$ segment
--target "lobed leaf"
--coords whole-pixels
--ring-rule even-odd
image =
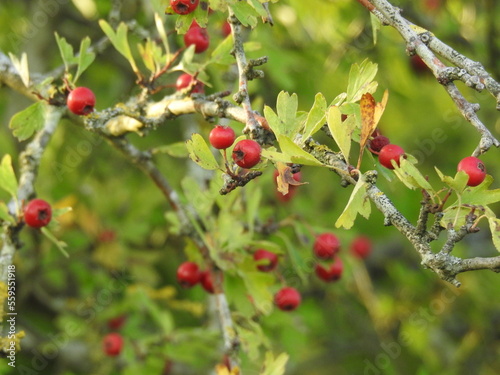
[[[45,121],[45,104],[41,101],[33,104],[13,116],[10,121],[9,126],[13,131],[13,135],[21,141],[25,140],[29,138],[36,132],[42,129],[44,125]]]
[[[189,157],[196,163],[205,169],[211,170],[215,170],[219,168],[219,166],[215,158],[206,142],[202,136],[198,133],[194,133],[191,138],[191,139],[186,141],[186,146],[189,153]]]

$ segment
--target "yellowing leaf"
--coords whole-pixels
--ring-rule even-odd
[[[369,139],[375,130],[387,104],[388,96],[388,92],[386,89],[381,103],[376,103],[374,98],[369,92],[362,95],[360,102],[361,118],[362,122],[360,144],[360,152],[357,167],[359,170],[364,150]]]
[[[260,374],[261,375],[281,375],[285,374],[285,368],[287,363],[289,359],[289,355],[285,353],[281,353],[280,355],[275,358],[272,352],[268,351],[265,357],[264,367]]]
[[[319,166],[323,166],[323,164],[313,156],[301,148],[285,135],[278,135],[278,142],[282,152],[290,158],[291,162],[306,165]]]
[[[342,122],[341,113],[338,107],[333,106],[328,109],[328,117],[327,119],[328,127],[334,139],[343,155],[346,162],[348,162],[351,145],[351,138],[354,127],[353,128],[354,123],[353,119],[349,121]]]

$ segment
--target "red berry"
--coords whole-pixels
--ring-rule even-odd
[[[314,253],[318,258],[326,260],[327,259],[332,259],[335,255],[340,249],[340,242],[334,234],[330,233],[324,233],[317,236],[313,246]]]
[[[414,55],[410,57],[410,65],[413,70],[416,74],[420,75],[428,73],[431,73],[431,71],[426,64],[419,55]]]
[[[110,329],[115,330],[119,330],[124,324],[126,320],[126,316],[124,315],[122,315],[108,320],[107,324]]]
[[[181,286],[187,288],[193,287],[195,285],[200,281],[201,275],[198,267],[196,263],[190,262],[184,262],[178,267],[177,272],[177,279]]]
[[[212,294],[216,291],[215,290],[213,284],[213,279],[211,273],[208,271],[204,271],[201,273],[201,277],[200,279],[202,287],[209,293]]]
[[[333,263],[329,265],[325,268],[322,264],[317,264],[315,267],[315,272],[318,277],[322,280],[326,282],[331,282],[339,280],[341,278],[343,270],[343,264],[340,258],[337,257]]]
[[[253,257],[255,261],[259,261],[263,259],[267,260],[267,262],[259,264],[257,267],[260,271],[267,272],[269,272],[275,269],[277,265],[278,261],[278,257],[275,253],[268,251],[264,249],[257,249],[253,255]]]
[[[27,225],[34,228],[39,228],[48,225],[51,220],[52,212],[50,204],[45,201],[41,199],[34,199],[27,204],[24,210],[24,220]]]
[[[98,239],[100,242],[104,243],[108,243],[113,242],[116,238],[116,234],[114,230],[106,229],[108,230],[104,230],[99,234]]]
[[[115,356],[119,355],[122,349],[123,345],[123,340],[122,336],[118,333],[113,332],[106,335],[103,339],[103,349],[105,353],[109,356]]]
[[[197,7],[199,3],[199,0],[170,0],[170,4],[174,12],[178,14],[185,15],[193,12]]]
[[[67,106],[69,110],[73,113],[77,115],[87,115],[91,113],[94,109],[95,104],[96,100],[94,93],[89,89],[85,87],[77,87],[68,94],[67,101]]]
[[[205,28],[202,28],[196,24],[193,24],[184,36],[184,41],[187,48],[191,45],[195,45],[195,53],[201,53],[208,49],[209,45],[209,37],[207,32]]]
[[[372,247],[372,242],[368,237],[364,236],[357,236],[353,241],[350,248],[353,255],[358,258],[363,259],[367,258],[370,253],[371,253]]]
[[[458,165],[457,171],[464,171],[469,177],[467,184],[469,186],[476,186],[482,183],[486,176],[486,169],[484,163],[479,159],[473,156],[469,156],[461,160]]]
[[[296,309],[300,305],[301,301],[301,296],[299,292],[295,288],[291,287],[284,287],[278,291],[275,295],[274,299],[275,303],[280,310],[287,311],[291,311]]]
[[[209,135],[209,141],[212,146],[217,149],[225,149],[229,147],[233,144],[236,137],[234,131],[231,127],[227,126],[218,125],[213,129],[212,129]]]
[[[222,26],[222,33],[224,37],[227,37],[231,32],[231,27],[228,21],[225,21]]]
[[[369,150],[373,153],[378,155],[382,148],[387,145],[390,144],[390,140],[386,137],[381,135],[379,135],[370,140],[369,145]]]
[[[185,73],[184,73],[177,78],[176,83],[176,88],[179,92],[182,89],[189,87],[194,79],[192,75]],[[196,82],[191,92],[194,93],[203,93],[204,91],[204,84],[201,82],[196,80]]]
[[[404,156],[405,152],[401,147],[393,144],[390,144],[383,146],[379,153],[379,161],[381,165],[389,169],[395,169],[391,162],[393,159],[399,167],[400,163],[400,158]]]
[[[261,146],[255,141],[250,139],[246,139],[238,142],[233,149],[232,156],[235,163],[239,166],[243,168],[251,168],[258,164],[260,160],[261,150]]]

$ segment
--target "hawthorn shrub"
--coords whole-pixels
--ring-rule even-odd
[[[398,9],[386,0],[330,1],[275,0],[270,2],[229,0],[73,2],[49,0],[37,3],[4,1],[0,6],[0,135],[0,250],[1,352],[0,374],[297,374],[468,373],[493,374],[499,368],[498,313],[495,303],[500,271],[497,166],[500,53],[495,40],[500,5],[493,1],[470,4],[448,1],[398,2]]]

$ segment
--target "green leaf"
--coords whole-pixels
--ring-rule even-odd
[[[0,166],[0,187],[6,191],[15,199],[17,196],[18,184],[12,165],[11,155],[7,154],[3,156]]]
[[[95,58],[95,53],[88,51],[89,47],[90,47],[91,41],[89,37],[86,37],[81,41],[79,54],[78,59],[78,63],[77,72],[75,76],[73,81],[76,82],[83,72],[91,65]]]
[[[408,187],[411,189],[420,188],[418,189],[423,189],[430,193],[435,192],[430,184],[416,167],[413,163],[404,158],[401,158],[399,168],[396,163],[394,171],[399,179]]]
[[[257,0],[248,0],[249,2],[249,3],[261,17],[265,18],[268,16],[266,11],[261,2]]]
[[[65,249],[66,246],[67,248],[67,244],[64,242],[59,240],[51,233],[47,227],[42,227],[41,230],[44,235],[55,245],[66,258],[69,258],[69,255]]]
[[[0,220],[8,222],[12,224],[16,223],[15,222],[15,220],[9,213],[9,211],[7,206],[5,203],[5,202],[0,201]]]
[[[326,100],[322,93],[316,94],[314,103],[309,112],[304,126],[304,130],[302,138],[302,144],[310,137],[314,134],[324,125],[326,116],[325,117],[326,109]]]
[[[216,48],[211,55],[210,63],[225,65],[229,65],[235,62],[234,56],[230,55],[233,47],[233,38],[231,34],[223,40]]]
[[[282,152],[290,158],[291,162],[299,164],[315,166],[323,166],[323,164],[313,156],[301,148],[285,135],[278,135],[278,142]]]
[[[229,5],[230,9],[233,11],[235,15],[242,24],[243,26],[250,27],[254,28],[257,24],[257,20],[256,16],[258,16],[258,12],[249,4],[245,1],[239,1]]]
[[[270,127],[275,135],[277,136],[283,132],[284,132],[285,128],[277,115],[268,105],[264,106],[264,115]]]
[[[500,200],[500,189],[488,190],[493,181],[493,176],[487,175],[484,181],[479,185],[475,187],[466,188],[461,197],[462,204],[479,205],[484,206],[499,202]]]
[[[465,172],[461,171],[457,172],[454,178],[453,178],[449,176],[445,176],[436,166],[435,168],[437,173],[443,183],[447,184],[447,185],[458,193],[461,193],[465,188],[467,184],[468,180],[468,176]]]
[[[23,83],[26,87],[29,87],[30,83],[30,74],[28,65],[27,54],[23,52],[21,56],[21,59],[19,59],[14,55],[11,53],[9,53],[9,56],[13,65],[19,74]]]
[[[492,237],[493,242],[498,252],[499,251],[500,253],[500,219],[499,219],[495,217],[488,217],[488,220]]]
[[[73,47],[68,43],[64,37],[60,37],[56,31],[55,35],[57,44],[59,48],[63,62],[64,63],[66,72],[68,72],[71,65],[77,63],[77,60],[75,56],[74,57]]]
[[[360,175],[360,176],[355,186],[348,202],[344,210],[340,216],[337,220],[335,224],[336,227],[342,227],[346,229],[350,229],[353,225],[356,218],[358,214],[360,214],[367,219],[370,216],[371,210],[370,202],[366,195],[367,188],[367,184],[365,180],[364,175]]]
[[[132,68],[135,73],[139,73],[138,69],[132,54],[130,48],[127,37],[128,29],[127,25],[121,21],[116,32],[112,28],[106,21],[101,19],[99,20],[99,24],[103,31],[108,37],[113,45],[117,50],[121,54],[128,60]]]
[[[360,64],[353,64],[350,71],[349,76],[347,94],[347,102],[354,102],[359,101],[362,95],[367,92],[371,93],[375,92],[377,87],[377,83],[373,81],[377,73],[378,68],[377,64],[370,62],[367,58]]]
[[[141,306],[145,307],[152,319],[162,330],[162,334],[169,335],[173,331],[174,327],[174,323],[173,318],[171,314],[168,310],[162,310],[154,303],[143,289],[139,289],[135,295],[138,301]]]
[[[275,358],[272,352],[268,351],[265,356],[265,360],[263,366],[263,370],[259,373],[262,375],[281,375],[285,374],[285,369],[286,365],[289,359],[289,355],[285,353],[280,354],[279,356]]]
[[[160,154],[162,153],[167,154],[173,157],[182,158],[188,157],[189,153],[186,147],[186,143],[181,141],[182,142],[178,142],[167,145],[164,145],[153,149],[152,152],[154,154]]]
[[[186,141],[186,146],[189,153],[189,157],[196,163],[205,169],[211,170],[215,170],[219,168],[219,166],[215,158],[206,142],[202,136],[198,133],[194,133],[191,138],[191,139]]]
[[[23,110],[14,115],[11,119],[9,126],[13,131],[13,135],[21,141],[25,140],[29,138],[36,132],[42,129],[44,125],[45,119],[45,104],[42,102],[36,102]]]
[[[343,155],[345,159],[348,163],[351,146],[351,140],[353,129],[354,131],[355,122],[353,117],[348,118],[346,121],[342,122],[341,113],[338,107],[333,106],[328,109],[328,117],[327,119],[328,127],[334,139]]]
[[[281,122],[282,126],[280,133],[285,135],[292,139],[293,139],[299,130],[301,124],[297,120],[298,98],[295,93],[291,95],[285,91],[281,91],[278,96],[277,101],[277,114]]]
[[[250,295],[252,296],[254,305],[257,310],[265,315],[270,314],[273,308],[273,296],[269,288],[275,284],[274,278],[271,274],[257,271],[253,272],[247,272],[242,275],[246,287]]]
[[[370,13],[370,17],[372,29],[373,39],[374,45],[376,45],[377,44],[377,40],[378,32],[381,28],[381,23],[377,17],[372,13]]]
[[[214,199],[207,190],[202,190],[197,182],[194,178],[190,177],[185,177],[181,182],[184,194],[192,206],[196,211],[201,219],[203,219],[210,216],[211,211]]]

